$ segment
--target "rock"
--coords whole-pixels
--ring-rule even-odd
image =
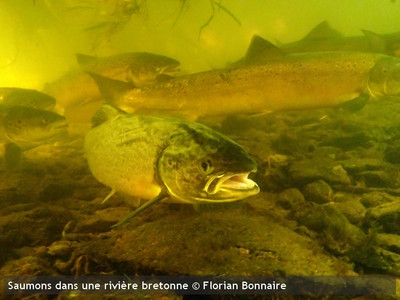
[[[23,211],[12,213],[6,216],[0,216],[0,227],[3,229],[0,235],[10,248],[18,248],[23,246],[40,245],[49,245],[53,242],[61,237],[62,230],[67,222],[72,219],[72,214],[68,210],[58,207],[46,206],[42,205],[28,211]]]
[[[341,161],[341,163],[344,169],[350,174],[354,174],[365,171],[370,171],[381,170],[385,169],[388,165],[388,164],[379,159],[371,158],[360,158],[352,157],[352,158],[345,160]]]
[[[294,188],[289,188],[291,189],[287,189],[279,194],[278,197],[277,203],[286,209],[295,209],[305,202],[304,196],[303,195],[298,189]]]
[[[379,273],[395,275],[400,277],[400,255],[377,246],[373,247],[369,245],[364,246],[366,247],[362,247],[356,251],[353,251],[348,253],[352,260],[370,269],[374,269]]]
[[[378,245],[379,245],[385,249],[396,253],[399,254],[400,254],[400,235],[392,234],[377,234],[377,237],[376,237]]]
[[[308,152],[316,148],[316,141],[309,139],[304,139],[298,135],[294,133],[290,132],[285,132],[278,136],[272,143],[272,148],[277,152],[283,154],[290,155],[294,155],[295,152],[299,152],[301,153]]]
[[[106,208],[108,209],[98,210],[93,215],[89,215],[83,220],[78,223],[74,232],[83,233],[96,233],[105,232],[110,230],[111,226],[115,224],[125,217],[121,215],[121,208]]]
[[[244,214],[240,208],[226,212],[210,212],[187,216],[179,214],[163,214],[159,219],[138,225],[136,220],[132,221],[136,224],[128,223],[129,228],[121,228],[105,233],[89,242],[85,252],[93,261],[104,266],[113,266],[123,273],[143,272],[170,275],[190,274],[195,275],[203,275],[232,274],[264,276],[278,274],[315,275],[354,274],[349,265],[326,253],[315,239],[303,236],[265,216],[254,214],[250,217]]]
[[[251,129],[255,127],[254,120],[251,118],[245,116],[235,115],[229,115],[221,122],[221,126],[220,131],[224,133],[225,134],[229,134],[242,132]]]
[[[361,199],[361,198],[359,195],[350,193],[348,192],[336,192],[333,197],[333,202],[342,202],[353,201],[357,201]]]
[[[400,200],[395,202],[391,202],[387,203],[374,207],[368,209],[364,220],[364,224],[371,228],[376,228],[382,231],[387,233],[391,233],[400,234]]]
[[[361,181],[368,187],[398,187],[399,181],[399,172],[397,168],[393,168],[390,170],[364,171],[353,175],[357,181]]]
[[[375,207],[380,205],[383,204],[398,201],[398,198],[384,192],[370,192],[372,193],[367,193],[363,195],[361,199],[361,203],[367,208]]]
[[[60,258],[68,258],[71,254],[78,246],[79,245],[75,242],[64,240],[54,241],[51,245],[50,244],[47,248],[47,254],[51,256],[54,256]]]
[[[333,160],[329,159],[316,159],[296,161],[290,164],[289,167],[288,173],[294,184],[303,185],[314,181],[321,180],[334,184],[349,185],[351,181],[347,173],[340,164]]]
[[[364,218],[366,212],[366,208],[362,205],[359,199],[354,199],[353,197],[353,199],[346,201],[340,202],[336,202],[333,204],[350,222],[350,223],[354,224],[358,226],[361,225]]]
[[[73,187],[68,185],[63,185],[59,184],[51,183],[42,190],[39,194],[39,200],[46,202],[59,200],[60,199],[68,196],[72,194],[73,190]]]
[[[18,189],[13,188],[11,189],[5,190],[1,190],[0,193],[0,215],[4,215],[6,212],[2,210],[6,208],[9,206],[20,204],[26,204],[31,203],[35,200],[31,198],[33,196],[29,193],[24,193],[18,190]]]
[[[313,202],[320,204],[324,204],[329,202],[332,201],[333,196],[333,192],[332,189],[329,184],[322,180],[319,180],[308,184],[303,187],[302,191],[306,199]]]
[[[400,142],[398,141],[396,141],[392,144],[388,144],[386,149],[384,153],[384,159],[390,163],[395,164],[399,164],[400,162]]]
[[[7,262],[0,270],[0,274],[12,274],[12,276],[36,276],[40,275],[45,276],[43,275],[49,276],[56,275],[54,268],[48,260],[34,255],[36,253],[32,253],[32,255],[27,256],[11,261]]]
[[[329,203],[330,204],[320,205],[315,204],[298,211],[295,215],[296,220],[301,224],[318,233],[322,241],[323,245],[332,251],[343,255],[348,251],[362,246],[366,238],[366,237],[360,228],[350,223],[340,210],[336,208],[333,204]]]
[[[365,134],[365,132],[359,132],[350,135],[335,137],[329,141],[328,142],[327,144],[336,147],[340,148],[344,150],[350,150],[358,147],[367,148],[371,147],[373,145],[371,141],[371,137]]]

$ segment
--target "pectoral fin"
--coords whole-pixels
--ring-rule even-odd
[[[145,209],[167,197],[167,194],[164,192],[160,192],[160,194],[153,199],[147,202],[138,208],[122,220],[112,226],[111,227],[111,228],[115,228],[127,222],[138,215],[145,210]]]
[[[363,94],[365,95],[360,95],[360,96],[354,99],[341,103],[338,107],[352,113],[356,112],[362,109],[370,99],[370,97],[371,96]]]
[[[112,189],[111,191],[105,198],[102,202],[101,204],[103,204],[109,200],[109,198],[111,198],[116,192],[116,190]]]

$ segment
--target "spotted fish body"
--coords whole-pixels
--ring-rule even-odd
[[[96,126],[87,133],[85,140],[85,154],[90,168],[95,178],[113,190],[131,196],[149,200],[164,195],[175,201],[190,203],[235,201],[258,193],[259,189],[256,183],[246,177],[257,169],[256,164],[242,147],[227,137],[201,124],[174,119],[167,119],[155,117],[118,113],[109,106],[104,106],[99,112],[109,111],[112,117]]]
[[[400,59],[383,55],[368,53],[346,52],[315,52],[277,56],[259,64],[251,64],[229,69],[217,70],[182,76],[141,88],[128,87],[124,88],[122,84],[118,85],[103,78],[93,75],[99,86],[100,90],[111,103],[124,110],[131,112],[166,112],[194,120],[198,117],[203,116],[239,114],[255,114],[273,111],[304,109],[323,107],[333,107],[363,95],[376,96],[394,96],[399,95],[400,79],[397,74],[400,70]],[[375,74],[392,74],[383,81]]]

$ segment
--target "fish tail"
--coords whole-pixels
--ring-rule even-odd
[[[117,99],[123,96],[127,91],[131,90],[136,87],[131,83],[121,81],[108,78],[91,72],[87,72],[93,79],[96,83],[102,96],[111,104]]]

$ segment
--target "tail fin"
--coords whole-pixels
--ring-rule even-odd
[[[87,72],[94,80],[96,83],[102,96],[111,104],[117,99],[121,97],[127,92],[135,88],[136,88],[134,84],[121,81],[108,78],[91,72]]]

